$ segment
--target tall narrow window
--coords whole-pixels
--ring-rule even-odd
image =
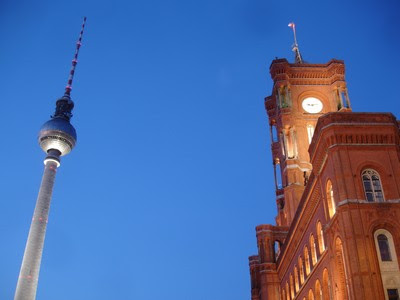
[[[332,292],[330,279],[329,274],[327,269],[324,269],[323,274],[323,279],[322,290],[323,300],[331,300],[332,298]]]
[[[275,95],[276,101],[276,105],[279,109],[281,105],[280,104],[280,100],[279,89],[277,89],[276,92],[276,97]]]
[[[290,297],[289,285],[287,281],[286,284],[286,292],[287,300],[291,300]]]
[[[323,232],[321,223],[322,222],[318,221],[317,226],[317,235],[318,241],[319,253],[322,254],[324,252],[325,248]]]
[[[330,180],[328,180],[326,190],[326,195],[328,207],[329,212],[329,216],[331,219],[334,215],[336,211],[336,205],[334,200],[332,184]]]
[[[300,283],[303,284],[304,280],[304,270],[303,261],[301,257],[299,257],[298,262],[299,266],[300,278]]]
[[[322,291],[320,282],[317,278],[315,285],[315,300],[322,300]]]
[[[362,172],[362,179],[365,193],[366,199],[369,202],[382,202],[384,199],[379,174],[375,171],[371,169],[367,169]]]
[[[308,295],[308,300],[314,300],[314,294],[312,290],[313,289],[310,289]]]
[[[282,133],[281,132],[279,136],[280,138],[281,149],[283,157],[286,157],[286,148],[284,134]]]
[[[311,257],[313,267],[317,262],[317,258],[316,247],[315,240],[313,235],[311,235],[310,238]]]
[[[275,261],[278,259],[280,252],[280,243],[279,241],[275,241],[274,243],[274,247]]]
[[[295,266],[294,269],[294,275],[295,287],[295,291],[298,292],[299,288],[299,276],[297,266]]]
[[[399,265],[397,259],[396,248],[394,243],[394,239],[391,233],[384,229],[379,229],[374,232],[374,236],[376,251],[377,256],[380,270],[380,274],[383,284],[383,288],[387,294],[385,299],[395,299],[399,300],[398,290],[399,286],[400,278],[400,272]]]
[[[305,267],[305,271],[306,275],[309,275],[310,271],[310,265],[309,252],[307,246],[305,246],[304,251],[304,255]]]
[[[339,297],[341,299],[348,299],[348,292],[349,288],[348,279],[345,262],[345,258],[344,254],[343,245],[341,240],[338,236],[336,239],[335,248],[336,264],[338,272],[338,282],[337,282]]]
[[[379,250],[382,262],[383,261],[392,261],[389,244],[388,238],[383,234],[379,234],[377,237],[378,247],[379,245]]]
[[[273,144],[274,142],[278,142],[278,134],[276,124],[271,124],[271,132],[272,140]]]
[[[310,124],[308,124],[307,127],[307,131],[309,144],[311,143],[314,132],[314,126]]]
[[[297,158],[298,154],[297,145],[297,135],[295,130],[293,129],[295,128],[291,128],[290,131],[291,138],[293,146],[293,157],[296,158]]]
[[[293,277],[291,273],[290,276],[290,285],[291,295],[291,299],[294,299],[294,294],[295,296],[294,290],[294,286]]]
[[[275,170],[275,175],[276,189],[282,189],[282,175],[281,170],[280,163],[279,159],[275,159],[274,165],[275,167],[274,172]]]
[[[350,102],[348,97],[347,90],[341,90],[340,94],[344,107],[349,108],[350,108]]]

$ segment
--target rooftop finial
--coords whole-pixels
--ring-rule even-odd
[[[295,63],[303,63],[303,60],[301,55],[299,49],[297,42],[295,26],[295,23],[293,22],[289,23],[288,26],[292,28],[294,36],[294,43],[292,47],[292,50],[295,54]]]
[[[65,96],[70,96],[70,93],[72,89],[72,84],[75,70],[78,60],[77,61],[78,57],[79,51],[81,44],[83,34],[86,21],[86,17],[84,17],[81,31],[80,32],[79,38],[76,45],[76,48],[73,60],[72,61],[72,65],[69,76],[66,88],[65,89]]]

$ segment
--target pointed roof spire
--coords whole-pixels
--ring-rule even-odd
[[[84,17],[81,31],[80,32],[79,38],[76,44],[76,48],[73,60],[72,59],[72,64],[68,80],[67,85],[65,89],[65,96],[70,96],[70,93],[72,89],[72,84],[75,70],[78,60],[78,56],[82,40],[84,29],[86,21],[86,17]]]
[[[292,28],[294,36],[294,44],[292,46],[292,50],[295,54],[295,63],[296,63],[300,64],[304,62],[303,61],[297,42],[295,26],[295,24],[296,23],[292,22],[287,25]]]

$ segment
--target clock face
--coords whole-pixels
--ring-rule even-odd
[[[322,111],[323,107],[323,106],[322,102],[318,99],[314,97],[307,97],[309,98],[305,98],[302,103],[302,106],[305,111],[309,113],[318,113]]]

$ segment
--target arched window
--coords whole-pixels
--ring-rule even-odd
[[[362,172],[362,179],[365,193],[366,199],[369,202],[382,202],[384,199],[379,174],[375,171],[371,169],[367,169]]]
[[[308,124],[307,127],[307,131],[309,144],[311,143],[314,132],[314,126],[310,124]]]
[[[300,256],[298,260],[300,275],[300,283],[303,284],[305,278],[304,274],[304,270],[303,261],[301,257]]]
[[[286,294],[287,300],[291,300],[290,297],[289,285],[287,281],[286,284]]]
[[[295,266],[294,269],[294,275],[295,289],[296,294],[299,290],[299,279],[298,275],[299,277],[297,266]]]
[[[377,255],[380,271],[381,277],[383,284],[384,290],[388,297],[385,299],[400,299],[395,296],[399,295],[400,289],[400,272],[394,240],[392,234],[388,231],[384,229],[379,229],[374,232],[374,237]]]
[[[317,226],[317,233],[318,243],[319,251],[320,255],[324,252],[325,248],[323,232],[321,223],[322,222],[318,221]]]
[[[294,299],[294,293],[295,295],[294,290],[294,286],[293,277],[291,273],[290,276],[290,285],[291,295],[291,299]]]
[[[317,278],[315,285],[315,300],[322,300],[322,291],[320,282]]]
[[[324,269],[323,274],[323,283],[322,290],[323,300],[332,300],[331,284],[328,271],[327,269]]]
[[[308,295],[308,300],[314,300],[314,294],[312,290],[313,289],[310,289]]]
[[[348,279],[347,275],[345,257],[344,255],[343,244],[339,236],[336,240],[335,247],[336,265],[338,272],[338,280],[337,282],[339,298],[342,299],[348,299]]]
[[[329,212],[329,216],[331,219],[334,215],[336,211],[336,206],[333,194],[333,190],[331,181],[329,180],[328,180],[326,188],[326,195],[328,207]]]
[[[310,265],[309,252],[307,246],[305,246],[304,251],[305,268],[306,275],[308,275],[310,272]]]
[[[377,241],[379,249],[380,255],[382,261],[392,261],[389,244],[388,238],[383,234],[379,234],[377,237]]]
[[[311,235],[310,238],[311,257],[313,267],[317,262],[317,256],[315,240],[313,235]]]

